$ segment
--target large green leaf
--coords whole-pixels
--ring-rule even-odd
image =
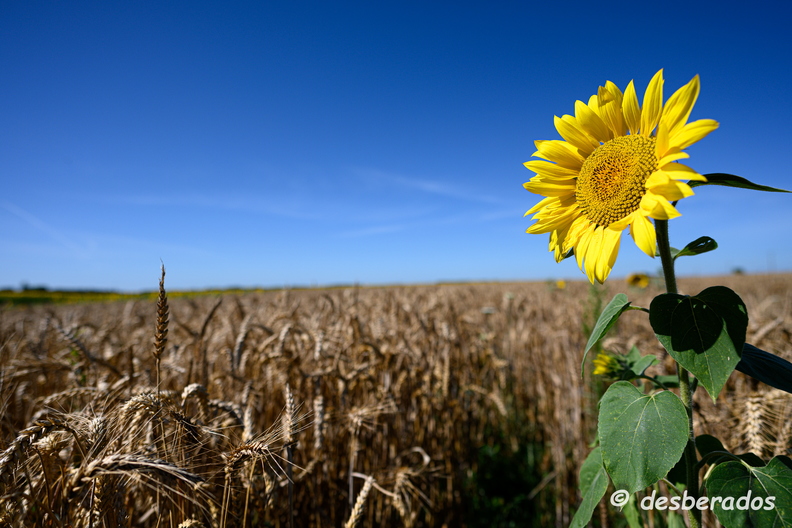
[[[728,528],[759,527],[792,527],[792,461],[786,457],[776,457],[763,467],[754,467],[744,462],[732,461],[720,463],[713,468],[705,482],[710,509],[713,509],[720,522]],[[722,497],[718,502],[713,500],[717,497]]]
[[[581,366],[581,372],[582,374],[586,358],[589,351],[615,324],[622,313],[629,308],[630,302],[625,294],[619,293],[610,301],[601,314],[588,341],[585,349]]]
[[[688,426],[687,413],[680,399],[668,390],[649,395],[644,394],[629,382],[621,381],[610,386],[600,401],[598,430],[604,465],[616,488],[633,493],[654,483],[665,476],[680,458],[687,442]]]
[[[742,352],[742,356],[740,361],[735,368],[739,371],[777,389],[792,393],[792,363],[789,362],[773,354],[763,351],[745,342]]]
[[[650,305],[650,322],[660,342],[680,365],[695,375],[714,401],[739,361],[745,340],[748,318],[745,305],[736,293],[724,286],[715,286],[704,290],[694,297],[675,294],[664,294],[655,298]]]
[[[589,522],[595,509],[607,491],[609,481],[608,476],[603,466],[602,460],[601,449],[598,447],[591,452],[582,465],[580,472],[580,490],[583,497],[582,503],[573,518],[570,528],[584,528]]]
[[[770,192],[791,192],[786,190],[756,184],[744,178],[734,175],[722,173],[713,173],[704,175],[707,179],[707,182],[695,181],[691,181],[687,183],[691,187],[706,185],[715,185],[749,189],[754,190]]]

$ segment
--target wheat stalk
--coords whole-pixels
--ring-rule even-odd
[[[164,263],[161,267],[161,276],[159,282],[159,287],[157,305],[157,311],[156,324],[153,355],[156,363],[156,382],[157,398],[159,398],[160,383],[161,381],[160,375],[161,357],[164,351],[167,342],[169,315],[169,310],[167,294],[164,286],[165,272]]]

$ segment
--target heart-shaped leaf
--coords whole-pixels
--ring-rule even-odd
[[[726,287],[716,286],[704,290],[694,297],[675,294],[664,294],[655,298],[650,305],[650,322],[660,342],[680,365],[695,375],[714,400],[739,361],[745,340],[748,319],[746,307],[738,295]]]
[[[633,493],[654,483],[665,476],[680,458],[687,442],[688,426],[687,413],[680,399],[668,390],[649,395],[644,394],[629,382],[621,381],[610,386],[600,401],[598,430],[604,465],[616,488]]]
[[[747,463],[738,461],[723,462],[714,467],[705,482],[709,499],[709,507],[713,510],[722,524],[728,528],[742,528],[747,526],[764,527],[792,527],[792,461],[786,457],[776,457],[763,467],[753,467]]]

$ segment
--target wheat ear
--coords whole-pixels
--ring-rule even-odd
[[[169,309],[166,291],[164,286],[165,272],[164,263],[161,267],[161,275],[159,283],[159,291],[157,303],[157,318],[153,353],[156,363],[156,381],[157,397],[159,400],[160,380],[160,361],[167,342]]]
[[[354,528],[359,522],[362,516],[364,510],[365,502],[374,482],[374,478],[372,476],[368,476],[365,481],[364,485],[359,494],[355,502],[348,521],[344,526],[346,528]]]

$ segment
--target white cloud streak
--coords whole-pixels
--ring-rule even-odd
[[[8,202],[2,202],[3,208],[36,229],[42,232],[79,256],[87,256],[87,250],[74,242],[68,237],[58,230],[39,218],[19,207]]]

